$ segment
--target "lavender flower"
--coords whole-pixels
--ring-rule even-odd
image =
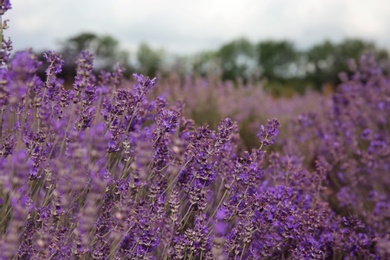
[[[93,54],[88,52],[89,51],[82,51],[79,56],[77,60],[77,74],[75,78],[75,81],[73,86],[75,90],[75,95],[73,99],[73,103],[78,103],[80,100],[82,91],[89,86],[89,85],[94,84],[95,78],[92,72],[93,70]]]
[[[63,63],[57,54],[49,52],[44,55],[50,64],[46,71],[46,82],[41,81],[36,73],[40,64],[32,52],[17,52],[9,62],[6,56],[8,42],[3,41],[0,74],[0,224],[0,257],[27,259],[257,259],[371,259],[388,258],[389,230],[389,147],[389,81],[368,55],[354,66],[354,75],[342,75],[342,84],[324,114],[310,113],[299,117],[291,127],[291,136],[280,140],[269,155],[265,149],[273,145],[280,130],[280,122],[274,118],[260,128],[257,138],[260,142],[260,148],[246,151],[241,138],[258,126],[251,118],[262,118],[256,112],[259,98],[267,99],[266,94],[253,87],[235,88],[227,83],[216,82],[213,89],[208,83],[186,80],[184,85],[161,82],[167,91],[163,98],[153,87],[157,81],[134,73],[135,85],[131,88],[123,77],[123,67],[117,67],[114,72],[103,72],[95,80],[92,54],[85,51],[79,54],[74,90],[64,90],[62,81],[58,77]],[[198,125],[198,121],[186,117],[206,107],[207,117],[232,115],[234,120],[227,118],[218,123]],[[181,102],[171,103],[180,97],[181,93],[192,93],[185,106]],[[0,1],[0,13],[10,8],[9,1]],[[201,106],[198,97],[208,101]],[[236,102],[237,95],[245,101]],[[246,104],[240,108],[235,103]]]
[[[8,103],[9,98],[10,86],[11,82],[10,80],[10,76],[8,70],[4,68],[0,68],[0,109],[4,111]]]
[[[260,142],[261,146],[261,147],[265,147],[269,145],[274,143],[274,138],[278,135],[279,131],[278,129],[279,129],[280,124],[275,118],[267,123],[266,127],[262,126],[261,125],[260,131],[257,136]]]
[[[48,92],[46,93],[49,100],[54,100],[54,98],[58,96],[61,88],[63,84],[63,80],[58,80],[56,76],[57,74],[61,73],[64,62],[59,55],[54,52],[49,51],[43,55],[49,64],[48,68],[46,70],[46,82],[45,86],[48,90]]]
[[[2,0],[0,3],[0,15],[2,15],[7,11],[12,8],[12,6],[10,2],[10,0]]]

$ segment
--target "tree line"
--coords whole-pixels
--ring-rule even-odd
[[[243,81],[263,81],[266,88],[277,94],[290,90],[297,92],[302,92],[308,87],[319,90],[325,85],[335,86],[339,83],[338,74],[342,71],[348,71],[348,60],[353,59],[358,60],[362,54],[370,53],[374,55],[384,70],[389,72],[389,54],[387,50],[379,47],[375,43],[359,39],[346,39],[340,42],[334,42],[326,40],[304,50],[299,50],[291,40],[266,40],[254,43],[245,38],[236,39],[225,44],[216,50],[203,51],[193,55],[181,56],[169,53],[162,49],[155,49],[144,43],[140,44],[136,53],[131,55],[129,51],[121,49],[118,41],[109,35],[99,35],[92,33],[82,33],[61,42],[58,52],[62,54],[65,64],[62,75],[66,81],[71,81],[75,73],[75,61],[79,52],[86,49],[94,53],[96,68],[110,70],[118,63],[124,64],[127,75],[137,72],[153,77],[158,74],[163,76],[173,71],[183,75],[206,76],[211,73],[220,76],[222,80]]]

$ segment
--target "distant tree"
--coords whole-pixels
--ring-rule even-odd
[[[141,72],[150,77],[152,77],[156,76],[157,72],[160,70],[163,63],[164,55],[164,51],[162,50],[155,50],[145,43],[143,43],[139,45],[137,53],[138,68],[139,68]]]
[[[203,51],[193,56],[192,61],[192,72],[198,75],[202,76],[206,76],[211,73],[211,74],[218,75],[221,73],[221,65],[219,61],[218,62],[217,53],[214,51]]]
[[[111,36],[107,35],[99,36],[93,33],[88,32],[84,32],[68,39],[62,42],[61,52],[66,61],[75,61],[79,53],[83,50],[88,50],[94,54],[95,62],[96,67],[100,69],[110,69],[117,63],[128,64],[129,54],[128,52],[119,49],[119,45],[118,41]]]
[[[270,40],[259,42],[256,46],[256,50],[258,54],[257,59],[257,65],[261,68],[262,72],[262,78],[265,78],[270,81],[276,81],[285,79],[290,78],[295,76],[291,71],[291,66],[297,66],[299,55],[292,42],[284,40],[280,41]]]
[[[313,82],[314,82],[316,86],[320,86],[326,82],[330,83],[335,84],[336,79],[337,75],[336,68],[334,68],[335,63],[337,58],[336,55],[337,46],[328,40],[325,41],[310,48],[306,53],[308,65],[307,66],[307,78]]]
[[[84,50],[88,50],[92,51],[96,50],[97,40],[98,42],[98,37],[96,34],[88,32],[84,32],[72,37],[67,39],[60,43],[62,44],[61,48],[63,56],[71,58],[76,58],[81,51]]]
[[[222,71],[222,78],[230,80],[237,80],[238,78],[242,78],[245,80],[258,75],[258,69],[256,63],[256,51],[254,47],[251,42],[244,38],[241,38],[228,43],[222,46],[217,52],[217,57],[221,65]]]
[[[96,69],[112,70],[114,66],[118,63],[122,64],[126,70],[126,74],[130,73],[127,71],[134,71],[134,70],[129,62],[129,54],[126,50],[121,50],[119,46],[119,42],[111,36],[105,35],[100,36],[94,33],[88,32],[84,32],[67,39],[61,42],[60,52],[65,62],[62,75],[68,83],[72,82],[75,75],[75,69],[76,67],[75,62],[79,54],[83,50],[88,50],[94,54],[94,64]]]
[[[339,82],[338,74],[343,71],[348,72],[348,61],[351,59],[358,60],[362,55],[370,52],[374,54],[378,62],[380,63],[388,59],[388,53],[386,50],[378,48],[374,43],[358,39],[347,39],[337,44],[335,44],[327,40],[312,47],[306,52],[307,60],[307,78],[313,82],[314,82],[317,87],[321,87],[322,84],[327,83],[337,85]]]
[[[119,63],[125,65],[129,63],[129,52],[124,50],[119,49],[119,44],[117,40],[112,37],[107,35],[102,35],[104,36],[99,37],[96,48],[96,54],[97,62],[102,62],[101,66],[105,68],[112,68],[115,64]]]

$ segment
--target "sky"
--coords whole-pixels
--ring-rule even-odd
[[[390,50],[390,0],[384,0],[136,0],[11,0],[12,9],[5,15],[5,19],[10,19],[9,28],[4,35],[10,36],[16,50],[31,48],[36,51],[51,49],[56,51],[60,46],[60,42],[84,32],[92,32],[98,35],[109,35],[120,41],[120,47],[134,53],[140,43],[146,43],[155,48],[163,48],[173,54],[192,54],[206,50],[215,50],[227,42],[244,37],[255,43],[264,40],[272,39],[279,40],[289,39],[301,50],[328,39],[337,42],[349,37],[372,41],[380,47]]]

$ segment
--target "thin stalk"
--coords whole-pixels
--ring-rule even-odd
[[[2,129],[3,131],[3,115],[4,109],[1,109],[0,112],[0,140],[3,140],[2,131],[3,133]]]
[[[173,185],[181,173],[183,171],[193,158],[192,156],[183,166],[181,169],[172,181],[173,182],[170,182],[168,186],[164,191],[162,194],[163,195],[169,190],[170,190]]]
[[[228,190],[226,189],[216,208],[210,217],[208,222],[210,222],[212,218],[213,218],[220,207],[224,201],[225,198],[228,192]]]
[[[190,214],[192,211],[192,204],[191,204],[188,209],[184,216],[183,216],[182,220],[180,224],[184,223],[183,224],[183,228],[184,227],[188,219]]]
[[[245,242],[241,253],[240,260],[242,260],[244,255],[244,250],[245,252],[246,246],[247,245]]]
[[[65,133],[64,132],[64,137],[62,141],[62,143],[60,149],[60,154],[62,154],[63,153],[66,139],[66,135],[68,132],[70,128],[71,123],[73,114],[74,114],[75,106],[75,105],[76,104],[72,103],[71,111],[68,122]]]
[[[28,102],[27,102],[30,90],[28,87],[27,91],[26,96],[23,102],[24,102],[24,108],[23,115],[21,119],[21,123],[20,130],[18,134],[17,142],[17,146],[16,150],[19,150],[21,148],[22,142],[23,131],[25,122],[26,122],[28,109]]]

